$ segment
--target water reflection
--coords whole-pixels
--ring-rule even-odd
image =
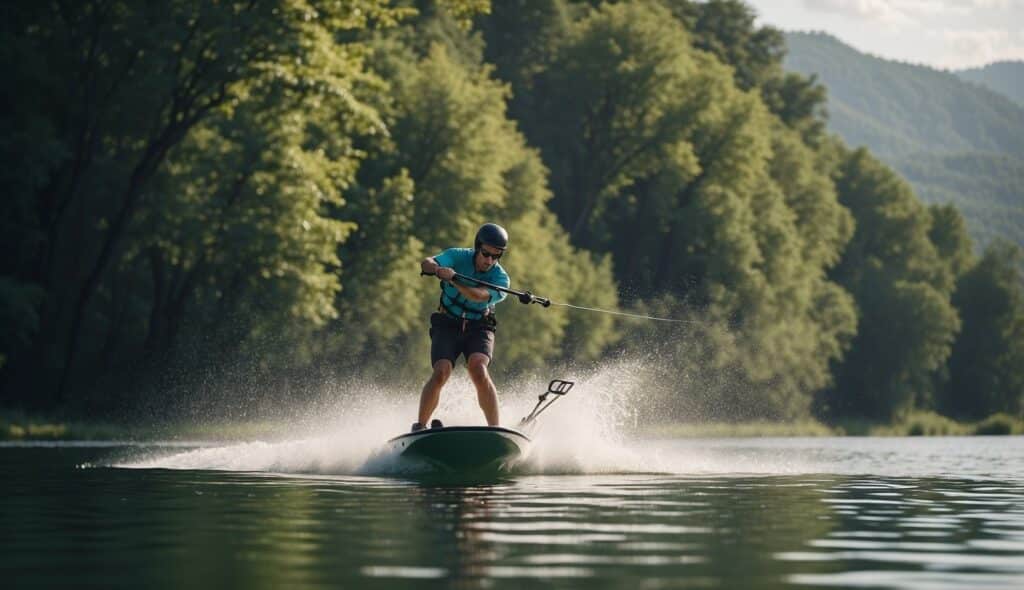
[[[776,558],[802,569],[809,564],[825,564],[822,574],[794,573],[788,579],[799,584],[915,588],[954,588],[977,587],[1018,588],[1024,586],[1024,489],[1014,486],[994,486],[990,483],[939,479],[850,479],[836,483],[827,490],[829,497],[824,501],[836,516],[838,526],[827,535],[808,541],[802,550],[776,553]]]
[[[498,485],[466,488],[420,487],[414,491],[436,537],[435,547],[446,547],[450,554],[434,556],[448,568],[405,572],[441,576],[458,588],[479,588],[514,580],[561,579],[559,586],[616,587],[644,580],[646,585],[658,579],[673,587],[775,587],[788,585],[885,587],[890,588],[951,588],[983,583],[988,587],[1019,587],[1024,571],[1024,490],[1011,485],[939,479],[878,479],[838,476],[807,478],[707,478],[606,476],[602,477],[535,477]]]
[[[486,588],[487,566],[502,559],[499,545],[481,536],[473,526],[474,522],[490,520],[493,516],[492,499],[501,493],[500,486],[488,485],[478,485],[470,486],[422,484],[410,490],[426,519],[426,526],[434,537],[432,559],[446,566],[445,577],[456,588]]]
[[[0,449],[0,470],[9,475],[0,512],[5,531],[0,552],[0,573],[20,586],[189,587],[517,588],[542,585],[564,588],[779,588],[784,587],[959,588],[1024,588],[1024,485],[1017,481],[865,475],[684,476],[631,474],[568,476],[543,475],[467,482],[386,479],[369,477],[107,468],[74,469],[105,450]]]

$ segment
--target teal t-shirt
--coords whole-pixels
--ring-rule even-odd
[[[499,263],[495,263],[490,270],[483,272],[477,272],[473,261],[475,250],[471,248],[450,248],[433,257],[440,266],[454,269],[458,274],[477,279],[506,288],[510,287],[510,279],[508,275]],[[462,296],[455,287],[443,280],[441,284],[443,305],[454,315],[468,319],[479,319],[488,308],[492,308],[498,303],[505,299],[506,294],[493,289],[488,289],[491,297],[485,302],[478,302],[469,300]],[[477,286],[466,282],[467,286]]]

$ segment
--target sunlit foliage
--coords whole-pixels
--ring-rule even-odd
[[[1001,244],[976,260],[963,218],[952,206],[925,206],[900,177],[865,150],[852,150],[824,133],[825,91],[815,78],[783,71],[784,38],[739,1],[511,2],[464,0],[401,2],[280,0],[266,3],[170,2],[13,3],[0,27],[0,59],[16,92],[5,94],[0,139],[4,261],[0,267],[0,367],[5,404],[117,413],[134,404],[174,407],[184,390],[250,403],[290,400],[325,380],[361,376],[377,382],[418,383],[428,372],[427,318],[438,302],[436,279],[419,276],[419,260],[449,247],[471,246],[477,226],[488,220],[505,225],[512,237],[503,263],[516,287],[571,305],[684,320],[662,323],[576,309],[501,303],[493,369],[500,382],[518,372],[581,367],[613,357],[636,363],[636,379],[665,385],[657,419],[857,417],[886,420],[922,408],[975,417],[997,410],[1020,413],[1023,296],[1017,251]],[[992,157],[949,157],[947,172],[962,179],[998,164]],[[1007,203],[1014,203],[1014,176],[992,175]]]

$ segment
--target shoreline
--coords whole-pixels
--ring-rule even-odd
[[[813,419],[787,422],[759,421],[735,422],[683,422],[659,424],[633,430],[632,433],[645,437],[666,438],[735,438],[855,436],[889,437],[918,436],[1024,435],[1024,419],[1002,414],[995,414],[976,422],[959,422],[932,412],[915,412],[896,422],[886,424],[851,420],[830,425]],[[223,441],[227,442],[269,438],[278,439],[287,434],[288,429],[283,425],[267,421],[216,423],[212,424],[172,423],[150,426],[132,426],[108,422],[90,422],[33,416],[19,412],[0,412],[0,441],[122,441],[133,442],[191,440]]]
[[[891,423],[872,422],[863,420],[844,420],[832,425],[812,419],[788,422],[758,421],[738,422],[676,423],[653,426],[639,430],[646,435],[685,438],[725,438],[851,436],[887,437],[1003,435],[1024,435],[1024,419],[998,412],[978,421],[957,421],[933,412],[918,411]]]

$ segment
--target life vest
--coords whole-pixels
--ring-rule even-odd
[[[466,304],[470,302],[457,291],[454,297],[450,296],[445,289],[445,282],[440,282],[441,293],[439,304],[439,310],[454,318],[466,320],[479,320],[494,313],[494,306],[490,305],[482,311],[467,308]],[[472,314],[479,317],[467,316],[467,313]]]

